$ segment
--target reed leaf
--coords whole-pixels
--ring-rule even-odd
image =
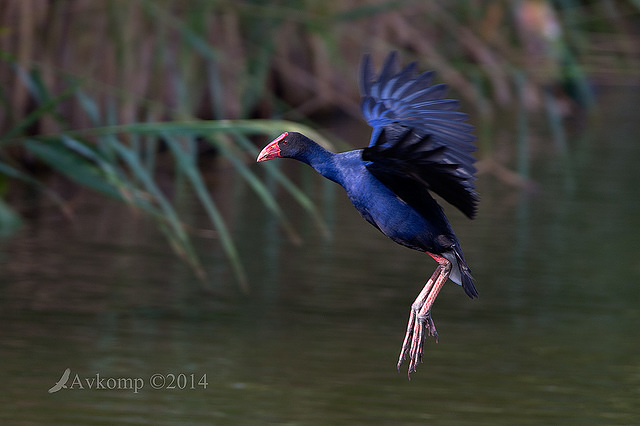
[[[52,98],[48,99],[30,113],[16,125],[0,137],[0,147],[8,144],[12,139],[21,134],[30,126],[34,124],[43,117],[55,111],[55,108],[64,100],[72,97],[80,83],[76,82],[71,86],[66,89],[60,94]]]
[[[236,170],[245,180],[258,196],[267,208],[281,221],[284,228],[291,240],[298,241],[299,239],[295,232],[267,188],[257,177],[240,159],[240,155],[233,150],[233,147],[223,135],[218,135],[214,134],[205,138],[216,147],[222,155],[228,159],[232,163]]]
[[[268,174],[284,187],[290,194],[307,212],[314,220],[325,238],[330,238],[330,232],[320,212],[309,197],[302,191],[288,178],[280,171],[276,164],[268,162],[262,164]],[[258,155],[259,151],[248,139],[244,134],[235,133],[236,140],[241,147],[251,154],[253,159]]]
[[[33,139],[29,139],[24,142],[23,146],[43,162],[52,168],[68,178],[103,194],[119,200],[124,201],[120,191],[113,185],[105,180],[103,174],[97,166],[87,161],[79,155],[63,147],[61,143],[53,141],[45,142]]]
[[[20,227],[22,222],[21,218],[9,205],[1,196],[0,199],[0,238],[6,238],[10,236]]]
[[[162,122],[140,122],[128,124],[120,124],[82,129],[67,130],[65,134],[72,137],[101,136],[134,133],[144,135],[172,135],[176,136],[192,134],[204,135],[219,132],[227,132],[240,133],[246,135],[273,135],[285,130],[304,133],[324,147],[333,150],[333,144],[324,136],[312,128],[303,124],[286,120],[248,119],[241,119],[237,120],[197,120]]]
[[[249,291],[247,279],[238,253],[232,237],[218,208],[209,193],[198,169],[193,156],[184,151],[178,140],[173,136],[166,134],[162,137],[169,147],[175,158],[180,172],[184,173],[189,180],[198,198],[202,204],[213,225],[216,230],[223,248],[232,266],[240,286],[245,293]]]
[[[21,181],[36,188],[53,201],[60,209],[67,218],[73,217],[71,211],[61,197],[41,182],[29,174],[18,169],[4,162],[0,161],[0,174],[1,174],[7,177]]]
[[[172,242],[179,248],[178,253],[182,255],[194,269],[202,279],[205,275],[197,255],[181,222],[176,211],[157,185],[153,177],[149,171],[140,160],[133,150],[122,143],[112,135],[107,135],[102,137],[113,149],[124,162],[132,173],[141,183],[145,189],[153,198],[166,220],[166,227],[161,228],[166,231]]]

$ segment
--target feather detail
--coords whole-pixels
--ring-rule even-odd
[[[427,72],[417,75],[417,64],[413,62],[401,70],[397,53],[393,52],[387,57],[379,75],[375,77],[370,55],[363,57],[360,73],[361,107],[365,119],[373,128],[369,146],[363,150],[363,160],[370,162],[367,166],[370,172],[387,180],[409,179],[436,193],[470,218],[476,215],[478,196],[475,190],[475,158],[471,155],[475,150],[474,127],[467,123],[468,115],[457,110],[459,104],[458,100],[444,98],[448,87],[444,84],[431,85],[435,73]]]

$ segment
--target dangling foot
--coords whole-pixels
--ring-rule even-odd
[[[409,378],[411,373],[416,371],[417,362],[422,362],[424,343],[427,336],[434,336],[437,344],[439,337],[430,311],[423,315],[416,313],[412,307],[407,332],[399,358],[397,366],[398,371],[408,352],[410,361],[408,370]]]
[[[429,311],[426,315],[417,317],[418,319],[423,325],[427,330],[428,334],[427,335],[435,338],[436,343],[438,343],[439,339],[439,338],[433,319],[432,321],[431,312]]]
[[[416,371],[417,363],[422,361],[424,342],[427,335],[435,337],[436,342],[438,342],[439,337],[434,323],[431,316],[431,308],[437,295],[447,279],[451,270],[451,263],[446,259],[440,256],[429,253],[439,264],[435,271],[422,290],[412,305],[406,333],[397,365],[398,371],[408,352],[410,361],[408,371],[409,380],[411,373]]]

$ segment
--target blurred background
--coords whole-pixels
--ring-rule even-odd
[[[0,4],[0,301],[3,392],[0,417],[5,424],[134,423],[177,424],[640,424],[640,210],[639,183],[640,3],[634,0],[480,1],[125,1],[3,0]],[[458,286],[446,285],[433,309],[441,343],[427,342],[424,360],[410,382],[395,366],[412,301],[436,266],[428,256],[395,245],[359,217],[339,187],[292,160],[254,164],[258,150],[283,130],[299,130],[336,151],[367,146],[370,131],[360,114],[357,75],[362,54],[371,53],[377,70],[391,50],[398,50],[404,64],[417,60],[421,71],[434,70],[477,128],[479,213],[475,221],[444,205],[473,272],[481,298],[471,301]],[[68,367],[72,378],[144,378],[142,390],[69,388],[47,393]],[[193,376],[196,381],[151,389],[152,374]]]

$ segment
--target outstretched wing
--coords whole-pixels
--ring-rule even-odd
[[[478,197],[474,190],[474,175],[464,167],[449,161],[446,147],[437,143],[431,135],[420,136],[411,129],[400,127],[393,128],[391,141],[387,135],[388,127],[382,130],[373,145],[364,149],[361,158],[368,163],[366,167],[372,174],[412,206],[418,207],[425,201],[418,199],[412,201],[411,197],[425,197],[425,191],[418,191],[420,187],[435,192],[470,218],[473,218],[476,212]],[[413,191],[406,191],[410,187]]]
[[[371,162],[367,167],[371,173],[385,181],[393,180],[398,185],[402,185],[402,180],[408,179],[436,193],[471,218],[475,216],[478,199],[475,189],[475,160],[471,154],[475,149],[473,132],[474,127],[467,123],[468,115],[456,110],[459,104],[457,100],[443,98],[448,87],[443,84],[431,85],[433,71],[418,75],[415,61],[401,70],[396,52],[389,54],[376,80],[370,58],[367,54],[362,61],[360,80],[362,99],[361,107],[366,120],[373,128],[369,147],[363,150],[363,160]]]

